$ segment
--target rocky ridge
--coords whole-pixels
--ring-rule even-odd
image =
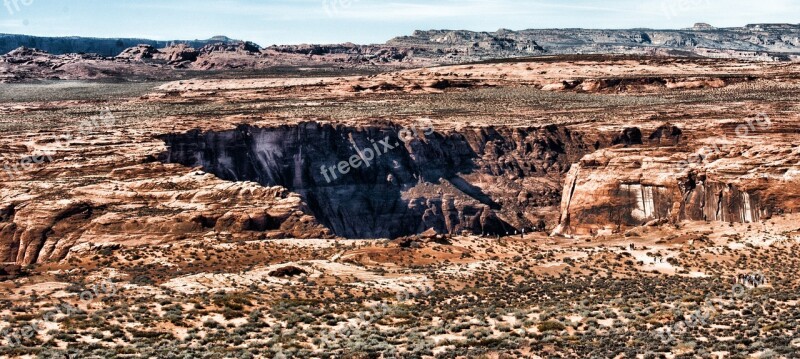
[[[60,37],[47,37],[12,34],[0,34],[0,53],[6,53],[21,47],[36,48],[54,55],[61,55],[79,53],[92,53],[107,57],[113,57],[128,48],[143,44],[159,48],[181,45],[198,48],[209,44],[220,43],[235,43],[241,41],[222,36],[218,36],[205,40],[179,40],[161,41],[145,39],[119,38]]]
[[[416,31],[413,35],[398,37],[388,41],[387,45],[419,48],[442,53],[457,61],[481,59],[493,59],[513,56],[585,54],[640,54],[674,56],[696,56],[718,58],[731,58],[770,61],[795,61],[800,59],[800,24],[752,24],[744,27],[724,28],[715,28],[707,24],[697,24],[694,28],[678,30],[633,29],[627,30],[575,29],[533,29],[516,31],[501,29],[495,32],[483,32],[442,30]]]
[[[536,29],[515,31],[504,29],[493,32],[477,32],[462,30],[440,30],[416,31],[412,35],[394,38],[384,44],[358,45],[350,43],[325,45],[310,44],[290,45],[275,45],[263,48],[253,43],[220,37],[199,41],[173,41],[167,42],[141,41],[133,46],[119,39],[114,45],[124,44],[111,55],[105,44],[109,39],[75,39],[78,44],[97,42],[99,55],[84,55],[97,47],[60,45],[59,38],[22,41],[8,34],[0,44],[18,44],[23,46],[0,57],[0,81],[13,82],[43,79],[101,79],[105,78],[148,79],[181,78],[185,71],[223,71],[227,70],[256,71],[286,67],[297,68],[313,67],[381,70],[387,68],[409,68],[483,61],[504,61],[510,58],[553,55],[600,54],[666,57],[700,57],[775,62],[800,61],[800,24],[756,24],[733,28],[715,28],[707,24],[698,24],[694,28],[679,30],[632,29],[628,30],[576,29]],[[24,54],[30,48],[52,50],[53,56],[38,50],[40,61],[30,62]]]

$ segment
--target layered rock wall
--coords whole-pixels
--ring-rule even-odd
[[[691,152],[692,146],[679,142],[683,132],[673,129],[666,132],[662,128],[657,130],[642,144],[632,139],[613,148],[604,149],[588,155],[575,164],[566,176],[561,207],[560,224],[552,233],[587,235],[649,224],[676,223],[683,221],[714,221],[734,223],[755,223],[769,218],[774,214],[795,212],[799,210],[800,187],[794,166],[800,154],[791,142],[776,141],[769,144],[746,143],[744,138],[736,139],[743,143],[719,148],[704,156]],[[635,131],[625,129],[621,138],[636,138]],[[660,138],[659,133],[671,134],[672,140]],[[698,158],[698,163],[687,163],[686,158]]]
[[[558,204],[562,177],[572,163],[610,141],[586,137],[559,126],[525,129],[488,127],[467,129],[459,132],[421,134],[405,143],[397,138],[401,127],[391,124],[356,128],[305,122],[297,126],[266,128],[243,126],[231,131],[177,134],[162,137],[170,148],[164,155],[164,161],[196,166],[231,181],[254,181],[266,186],[283,186],[301,195],[319,220],[338,235],[351,238],[377,238],[410,235],[433,229],[441,233],[507,234],[524,229],[532,230],[554,225],[553,219],[536,215],[543,207],[552,210]],[[342,174],[339,165],[344,161],[364,163]],[[371,162],[364,160],[366,148],[379,153]]]

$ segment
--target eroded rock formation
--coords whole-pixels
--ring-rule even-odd
[[[147,171],[141,168],[129,167],[115,172],[120,182],[83,186],[62,194],[70,199],[45,198],[41,197],[31,201],[21,198],[0,210],[0,261],[23,264],[40,263],[64,259],[73,250],[90,249],[99,244],[163,243],[195,235],[210,235],[215,237],[224,232],[228,236],[249,232],[263,233],[263,238],[324,238],[330,236],[329,231],[317,224],[298,196],[278,187],[268,188],[252,183],[226,183],[209,174],[199,173],[163,178],[147,178]]]
[[[79,100],[40,101],[40,89],[17,100],[2,107],[8,135],[0,139],[4,160],[0,180],[0,236],[2,260],[22,264],[62,260],[79,251],[179,242],[186,239],[217,241],[248,241],[273,238],[390,237],[420,233],[429,238],[448,233],[499,234],[559,228],[558,234],[592,234],[646,224],[679,223],[682,219],[758,223],[800,209],[797,134],[797,65],[678,59],[585,58],[581,63],[571,58],[558,62],[552,59],[464,65],[393,72],[372,76],[235,79],[195,79],[164,84],[143,96],[135,91],[123,101],[105,102],[120,120],[86,128],[86,114],[99,112],[98,104]],[[387,137],[395,140],[401,125],[409,126],[417,115],[433,117],[437,132],[394,147],[374,160],[371,166],[351,170],[328,183],[319,168],[336,166],[366,148]],[[27,48],[15,54],[25,67],[47,67],[50,56]],[[554,92],[539,90],[550,84],[593,82],[619,85],[589,91],[579,86]],[[772,117],[772,127],[751,127],[744,118],[763,112]],[[49,147],[53,160],[22,164]],[[724,87],[691,85],[699,79],[724,79]],[[77,135],[67,145],[53,139],[65,134]],[[163,152],[165,161],[180,163],[165,165],[156,159]],[[42,114],[58,119],[53,127]]]
[[[626,128],[620,139],[614,142],[626,144],[589,154],[572,167],[566,177],[561,206],[561,221],[553,234],[577,234],[584,235],[618,231],[624,228],[656,223],[678,223],[685,220],[696,221],[714,221],[734,223],[753,223],[768,219],[774,214],[800,211],[800,188],[797,184],[796,173],[786,164],[797,163],[800,154],[791,137],[775,136],[770,144],[757,143],[757,138],[741,136],[734,139],[735,145],[701,147],[698,143],[679,143],[683,132],[674,126],[664,125],[655,129],[644,144],[638,138],[638,132]],[[793,123],[775,123],[772,131],[793,134],[797,129]],[[732,139],[719,137],[716,141]]]
[[[414,46],[432,51],[437,50],[456,59],[464,60],[480,56],[523,56],[533,54],[617,53],[632,54],[653,54],[750,59],[773,61],[778,60],[797,59],[798,46],[797,35],[800,31],[800,26],[793,24],[753,24],[742,27],[714,28],[707,24],[699,24],[693,28],[676,30],[632,29],[626,30],[586,29],[532,29],[516,31],[501,29],[495,32],[479,32],[459,30],[438,30],[416,31],[410,36],[397,37],[386,43],[395,46]]]
[[[418,137],[404,143],[398,139],[399,126],[391,124],[355,128],[314,123],[304,123],[299,125],[268,128],[242,126],[233,131],[175,134],[163,137],[169,148],[163,160],[203,169],[230,181],[254,181],[266,186],[282,186],[301,195],[318,220],[338,235],[351,238],[390,238],[421,233],[429,229],[442,233],[507,234],[515,231],[540,229],[544,220],[553,221],[542,210],[558,205],[561,178],[573,161],[609,142],[601,137],[587,137],[559,126],[520,129],[485,127]],[[339,166],[342,161],[363,162],[359,167],[331,173],[330,168]],[[367,151],[380,153],[370,161]]]

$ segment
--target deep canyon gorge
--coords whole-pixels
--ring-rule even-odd
[[[606,229],[613,231],[653,223],[678,223],[684,220],[694,220],[750,223],[791,209],[764,192],[776,184],[766,182],[757,187],[747,188],[695,170],[671,171],[668,167],[655,176],[672,176],[658,182],[645,178],[613,178],[623,170],[583,157],[610,147],[615,151],[680,151],[682,130],[667,123],[643,135],[639,128],[633,127],[617,132],[592,131],[586,134],[556,125],[535,128],[479,127],[423,135],[406,142],[398,140],[402,125],[391,123],[359,127],[308,122],[296,125],[265,128],[243,125],[233,130],[214,132],[195,131],[162,136],[168,149],[161,158],[166,162],[198,167],[228,181],[251,181],[266,186],[280,186],[300,195],[317,220],[337,235],[347,238],[394,238],[418,234],[431,230],[440,234],[506,235],[535,231],[552,231],[557,234],[594,233]],[[321,169],[354,156],[365,163],[333,181]],[[371,161],[365,160],[360,149],[373,148],[383,138],[389,139],[394,147]],[[602,191],[577,186],[593,176],[603,176]],[[576,208],[572,201],[578,195],[576,202],[591,200],[591,205]],[[679,163],[670,163],[677,170]]]

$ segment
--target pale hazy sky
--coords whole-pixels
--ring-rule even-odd
[[[0,0],[0,33],[10,33],[49,36],[137,37],[162,40],[177,39],[204,39],[218,34],[253,41],[263,46],[277,44],[354,42],[359,43],[381,43],[395,36],[410,34],[414,29],[461,29],[481,31],[493,31],[503,27],[511,29],[580,27],[585,28],[686,28],[697,22],[706,22],[719,27],[771,22],[800,23],[800,0],[483,0],[163,0]]]

